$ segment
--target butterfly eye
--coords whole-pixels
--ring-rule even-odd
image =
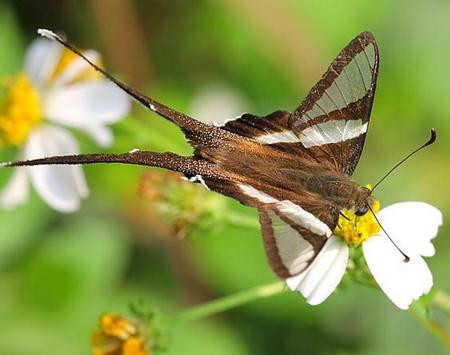
[[[361,207],[356,210],[355,213],[356,216],[361,216],[365,215],[368,211],[368,209],[367,205],[365,205]]]

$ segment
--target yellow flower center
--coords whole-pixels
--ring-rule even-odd
[[[350,245],[359,245],[371,236],[377,234],[381,229],[373,215],[370,211],[362,216],[356,216],[354,212],[347,210],[342,210],[339,219],[338,224],[334,230],[334,234],[341,237]],[[376,213],[380,210],[380,202],[375,198],[372,207],[373,212]]]
[[[137,325],[122,317],[109,314],[105,314],[100,319],[100,329],[93,333],[92,342],[92,351],[93,355],[150,355],[150,349],[143,335]]]
[[[0,148],[8,145],[19,146],[26,140],[31,129],[37,124],[42,121],[42,110],[39,95],[36,89],[34,88],[30,78],[26,74],[22,73],[17,76],[15,81],[11,84],[7,91],[0,108]]]
[[[6,91],[1,99],[0,108],[0,148],[7,146],[20,146],[25,142],[32,128],[43,120],[42,111],[43,111],[38,91],[33,85],[32,81],[24,72],[17,76],[13,82],[8,85],[3,84],[2,87],[6,87]],[[71,65],[78,56],[65,48],[62,54],[59,61],[49,79],[45,84],[50,85]],[[72,78],[71,83],[83,81],[91,81],[100,78],[100,74],[91,67],[86,65],[86,68],[78,72],[76,76]],[[97,65],[101,66],[101,62],[99,58],[95,60]]]

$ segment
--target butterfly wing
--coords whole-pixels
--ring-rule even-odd
[[[375,91],[378,73],[379,57],[377,45],[374,36],[368,32],[363,32],[354,39],[346,46],[332,63],[325,74],[311,90],[303,102],[290,116],[289,125],[296,134],[303,146],[307,148],[321,159],[328,160],[336,170],[351,175],[359,160],[367,132]]]
[[[319,235],[306,228],[302,227],[295,219],[295,215],[286,213],[279,210],[276,206],[266,205],[259,209],[263,237],[266,254],[272,269],[276,275],[283,278],[287,278],[302,272],[311,263],[326,241],[327,236]]]
[[[378,73],[379,57],[377,45],[374,36],[368,32],[363,32],[351,41],[341,52],[332,63],[324,75],[312,89],[299,107],[292,113],[285,111],[277,111],[265,117],[247,114],[226,123],[223,129],[251,138],[260,143],[270,145],[293,153],[306,154],[315,159],[324,166],[335,171],[352,175],[361,155],[368,127]]]
[[[332,210],[327,209],[326,201],[317,206],[317,197],[309,199],[304,197],[298,202],[293,195],[285,199],[278,198],[275,189],[269,193],[263,192],[261,188],[244,183],[237,183],[231,188],[232,194],[228,193],[247,205],[257,206],[260,216],[260,220],[265,249],[268,259],[273,271],[280,277],[287,278],[303,271],[314,259],[332,233],[336,216]]]
[[[325,74],[311,90],[301,105],[292,113],[285,111],[277,111],[265,117],[247,114],[226,123],[222,128],[266,145],[289,152],[302,159],[306,158],[315,160],[321,166],[339,173],[352,174],[360,157],[368,126],[377,80],[379,56],[375,39],[371,33],[363,32],[354,39],[346,46],[332,63]],[[312,262],[322,248],[337,223],[339,211],[334,210],[322,196],[308,196],[302,193],[301,199],[276,200],[266,188],[263,192],[251,187],[240,186],[243,193],[250,198],[257,200],[266,252],[273,271],[280,277],[286,278],[301,272]]]

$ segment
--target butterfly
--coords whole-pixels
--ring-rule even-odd
[[[138,92],[116,79],[87,59],[79,50],[59,36],[48,30],[39,30],[40,34],[57,41],[87,61],[93,67],[147,108],[172,122],[180,128],[194,149],[193,156],[181,156],[170,152],[162,153],[136,150],[120,154],[86,154],[67,156],[55,156],[32,160],[6,163],[2,166],[26,166],[48,164],[124,163],[158,167],[179,172],[191,181],[202,183],[209,189],[235,199],[244,204],[258,209],[266,253],[271,267],[275,274],[282,278],[288,278],[299,274],[313,262],[337,225],[340,213],[344,209],[354,211],[356,215],[365,215],[372,204],[372,198],[369,190],[356,184],[351,177],[360,158],[368,128],[378,75],[379,53],[374,35],[369,32],[363,32],[357,36],[339,53],[323,76],[310,91],[302,103],[292,112],[279,110],[265,116],[259,116],[247,113],[220,126],[204,123],[172,109]]]

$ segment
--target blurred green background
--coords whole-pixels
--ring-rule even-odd
[[[430,126],[438,130],[438,142],[397,171],[376,193],[383,205],[405,200],[423,200],[440,208],[446,217],[450,211],[449,187],[450,159],[450,2],[439,0],[379,1],[211,0],[128,0],[0,1],[0,76],[18,73],[26,47],[35,37],[38,26],[63,31],[78,47],[99,49],[108,69],[151,96],[179,110],[214,121],[246,111],[262,115],[281,108],[293,110],[336,55],[357,34],[365,29],[375,33],[381,52],[380,74],[370,130],[355,178],[361,184],[374,183],[400,158],[427,139]],[[191,225],[189,237],[180,238],[171,222],[163,222],[156,211],[160,206],[142,191],[142,174],[150,169],[128,166],[86,166],[85,171],[92,194],[77,214],[65,215],[54,212],[34,194],[27,206],[0,213],[0,353],[4,355],[41,354],[90,354],[90,337],[100,314],[107,311],[127,313],[129,304],[141,300],[168,313],[275,280],[265,259],[259,229],[225,222],[224,213],[257,221],[257,212],[213,193],[177,186],[197,206],[209,200],[202,226]],[[380,292],[349,284],[316,308],[307,305],[297,293],[284,293],[172,331],[168,354],[284,354],[444,354],[448,351],[407,312],[399,310]],[[110,151],[126,151],[136,148],[189,154],[190,149],[176,128],[158,117],[136,106],[132,114],[113,128],[117,139]],[[437,254],[429,261],[437,287],[450,292],[449,262],[450,254],[449,228],[445,223],[435,243]],[[86,138],[79,134],[84,152],[100,151]],[[0,182],[5,183],[10,173],[1,171]],[[435,314],[445,324],[450,324],[450,318]]]

